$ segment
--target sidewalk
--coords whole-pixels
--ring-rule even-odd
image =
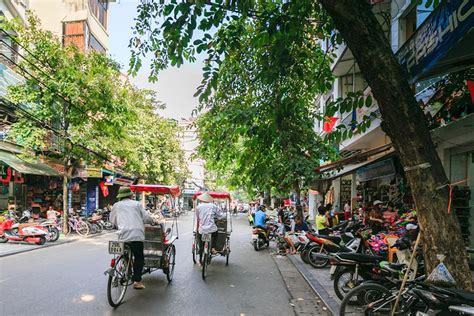
[[[26,252],[55,246],[73,242],[87,238],[91,238],[102,235],[109,232],[101,232],[103,233],[91,235],[86,237],[82,237],[74,234],[67,236],[61,235],[59,239],[55,242],[47,242],[43,245],[37,245],[24,242],[15,242],[9,241],[6,243],[0,243],[0,258]]]
[[[289,303],[294,309],[295,315],[299,316],[322,315],[334,315],[324,303],[322,299],[318,296],[303,277],[302,273],[297,270],[296,266],[288,259],[293,256],[285,256],[275,255],[273,258],[279,270],[286,285],[291,298]]]

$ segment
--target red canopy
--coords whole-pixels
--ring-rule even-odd
[[[156,185],[149,184],[141,184],[137,185],[131,185],[129,186],[132,191],[139,192],[149,192],[154,193],[169,194],[173,196],[179,196],[181,192],[179,186]]]
[[[217,199],[231,199],[231,197],[230,193],[226,192],[214,192],[210,191],[206,193],[208,193],[212,198]],[[194,200],[200,195],[206,192],[196,192],[193,197]]]

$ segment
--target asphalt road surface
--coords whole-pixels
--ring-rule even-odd
[[[231,237],[231,250],[229,266],[225,267],[225,257],[214,258],[209,268],[206,280],[202,280],[200,267],[193,265],[191,254],[192,228],[192,212],[179,219],[179,239],[175,243],[177,249],[175,274],[173,282],[168,285],[165,275],[160,270],[144,276],[145,290],[128,289],[123,304],[114,310],[108,305],[106,295],[107,278],[103,273],[108,267],[111,257],[107,250],[108,240],[115,240],[115,234],[111,233],[93,238],[19,254],[0,259],[0,315],[293,315],[293,311],[289,303],[290,297],[285,284],[268,250],[256,253],[250,243],[251,233],[244,215],[234,216],[234,231]]]

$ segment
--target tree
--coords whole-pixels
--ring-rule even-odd
[[[240,31],[231,29],[235,21],[258,20],[266,21],[266,34],[306,33],[307,28],[313,26],[320,36],[338,42],[342,36],[353,53],[364,76],[378,102],[383,122],[381,127],[390,137],[405,169],[417,207],[423,242],[425,263],[429,272],[438,264],[436,254],[446,254],[445,263],[456,279],[458,287],[470,289],[471,283],[467,257],[457,220],[454,216],[447,213],[448,191],[445,185],[448,181],[430,136],[425,117],[417,104],[412,91],[368,2],[361,0],[353,1],[345,0],[335,1],[327,0],[261,1],[241,0],[221,2],[199,1],[174,4],[142,3],[139,8],[135,37],[131,39],[132,55],[131,65],[133,73],[139,66],[140,54],[150,51],[155,54],[151,79],[156,79],[157,72],[168,64],[179,65],[186,60],[193,61],[196,52],[206,51],[208,57],[204,75],[204,86],[217,89],[220,69],[233,47],[239,43]],[[342,111],[363,104],[356,94],[347,99],[334,102]],[[221,30],[227,30],[228,36],[224,45],[208,33],[214,28],[218,28],[217,37]],[[271,45],[270,36],[257,36],[260,46]],[[298,23],[299,27],[291,28],[286,22],[297,16],[301,18],[302,23]],[[197,41],[191,42],[197,28],[205,34]],[[157,25],[153,20],[158,16],[164,18],[164,23]],[[339,138],[352,136],[352,132],[347,132]],[[306,11],[313,13],[309,16],[303,15]],[[204,96],[211,91],[202,90]],[[280,45],[280,50],[287,48]]]
[[[81,161],[100,167],[107,161],[113,163],[122,170],[146,178],[150,181],[158,181],[170,184],[183,181],[187,171],[177,135],[180,131],[176,123],[160,117],[156,112],[163,107],[152,92],[134,88],[121,73],[118,64],[103,54],[96,51],[82,52],[75,46],[62,47],[59,39],[49,32],[42,30],[40,23],[34,15],[28,14],[26,27],[15,21],[6,23],[5,27],[14,30],[17,35],[15,39],[23,49],[16,70],[25,77],[24,83],[9,87],[8,99],[17,105],[19,120],[12,126],[8,136],[12,140],[40,154],[52,156],[63,160],[65,171],[63,177],[63,198],[64,222],[67,226],[68,193],[67,186],[75,163]]]

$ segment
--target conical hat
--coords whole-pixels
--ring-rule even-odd
[[[211,197],[209,193],[206,192],[202,194],[197,197],[200,201],[206,202],[208,203],[213,202],[214,199]]]

